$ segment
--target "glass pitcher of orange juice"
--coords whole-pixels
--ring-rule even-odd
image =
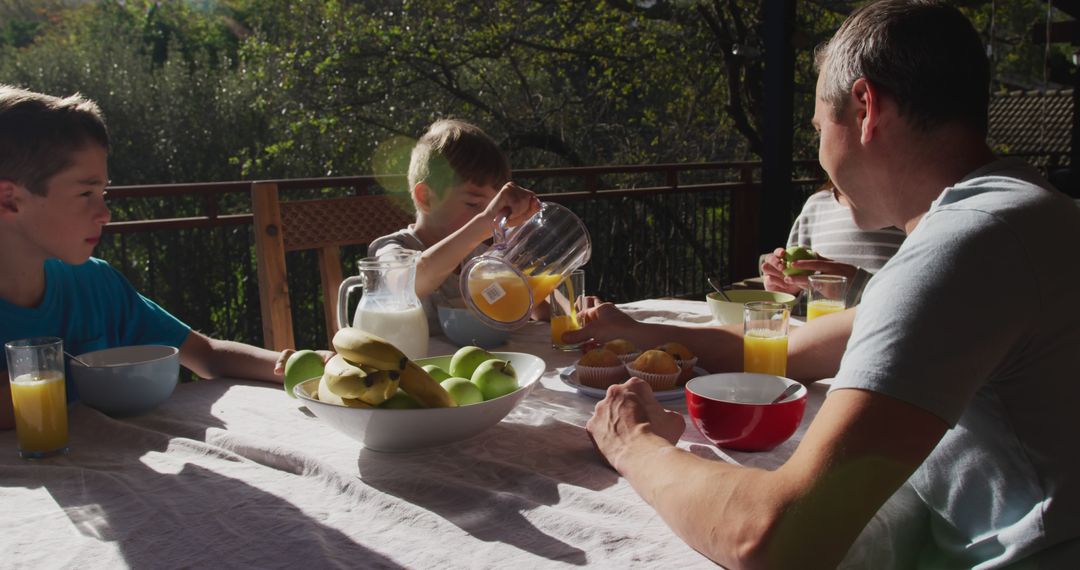
[[[591,255],[591,239],[583,222],[566,207],[553,203],[543,203],[540,211],[519,226],[507,229],[504,218],[500,219],[494,232],[494,244],[487,252],[470,260],[461,271],[460,287],[467,306],[484,322],[490,326],[506,330],[518,328],[528,321],[532,308],[545,299],[565,277],[588,261]]]

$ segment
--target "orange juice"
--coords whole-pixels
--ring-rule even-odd
[[[25,374],[15,377],[11,382],[11,390],[19,449],[24,453],[49,452],[67,447],[68,433],[67,410],[64,377],[61,372],[44,372],[37,374]]]
[[[560,302],[553,302],[551,308],[552,313],[551,322],[551,340],[553,348],[562,349],[576,348],[577,345],[568,345],[561,340],[564,332],[580,330],[581,326],[577,318],[576,297],[573,274],[567,276],[564,282],[567,296],[568,308],[564,309]],[[554,314],[568,309],[568,314]]]
[[[786,371],[788,339],[787,335],[780,332],[767,329],[752,329],[747,331],[744,336],[744,371],[786,376]]]
[[[516,321],[527,314],[531,297],[533,305],[543,301],[560,282],[564,276],[556,274],[527,275],[528,289],[515,274],[508,272],[504,274],[498,274],[481,277],[470,277],[468,284],[469,293],[476,307],[493,320],[508,323]]]
[[[562,345],[566,344],[562,340],[562,334],[566,332],[579,330],[580,326],[576,319],[571,315],[560,315],[552,317],[551,322],[551,341],[553,345]]]
[[[813,300],[807,304],[807,322],[821,316],[842,311],[845,309],[845,301],[825,299]]]

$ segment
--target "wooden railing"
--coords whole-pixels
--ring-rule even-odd
[[[588,291],[620,302],[648,296],[704,296],[708,275],[731,281],[757,274],[760,162],[715,162],[711,163],[604,166],[514,171],[514,180],[540,193],[542,199],[566,204],[583,218],[593,234],[594,255],[586,270]],[[253,181],[110,187],[108,195],[114,214],[98,254],[120,268],[139,289],[194,326],[214,335],[259,344],[261,333],[251,231],[250,193]],[[288,258],[297,343],[303,346],[326,346],[321,324],[321,297],[313,259]],[[405,184],[402,177],[351,176],[347,177],[273,180],[258,183],[276,184],[284,199],[379,193]],[[344,270],[349,275],[366,249],[343,250]],[[814,188],[822,179],[808,163],[809,175],[796,181],[800,188]]]

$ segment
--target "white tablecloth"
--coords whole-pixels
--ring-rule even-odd
[[[587,565],[605,567],[713,567],[709,561],[685,545],[615,472],[600,463],[583,429],[596,400],[579,394],[559,379],[557,370],[574,362],[579,355],[551,350],[547,325],[533,322],[496,350],[529,352],[543,357],[549,366],[540,386],[500,424],[467,441],[429,450],[394,455],[371,451],[324,424],[275,385],[237,381],[203,381],[179,385],[171,399],[153,412],[137,418],[114,419],[76,403],[70,411],[71,454],[38,462],[17,459],[14,431],[0,432],[0,547],[4,567],[292,567],[526,568]],[[805,420],[794,438],[767,453],[725,452],[714,447],[689,424],[679,446],[701,456],[767,468],[777,466],[790,455],[823,398],[826,386],[813,386]],[[705,324],[710,320],[704,302],[648,301],[625,305],[628,312],[643,320]],[[457,347],[433,337],[430,354],[449,354]],[[666,404],[686,414],[684,399]]]

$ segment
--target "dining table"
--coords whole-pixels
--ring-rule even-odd
[[[623,478],[600,459],[584,429],[598,400],[573,388],[560,374],[582,354],[551,349],[548,324],[534,321],[514,332],[506,344],[492,350],[535,354],[546,362],[546,371],[533,389],[502,421],[471,438],[444,446],[397,453],[373,451],[324,423],[277,384],[239,380],[200,380],[180,383],[168,400],[150,413],[117,419],[75,402],[69,409],[70,452],[65,455],[37,461],[18,458],[14,430],[0,432],[0,566],[25,568],[206,567],[492,568],[603,567],[715,568],[714,563],[685,544]],[[687,426],[677,446],[705,459],[773,470],[790,457],[827,394],[827,384],[810,384],[806,413],[796,434],[776,448],[763,452],[739,452],[717,448],[692,426],[683,397],[662,402],[665,407],[683,413]],[[709,327],[713,318],[702,300],[652,299],[619,305],[626,313],[641,321]],[[428,345],[430,355],[452,354],[458,347],[436,334]]]

